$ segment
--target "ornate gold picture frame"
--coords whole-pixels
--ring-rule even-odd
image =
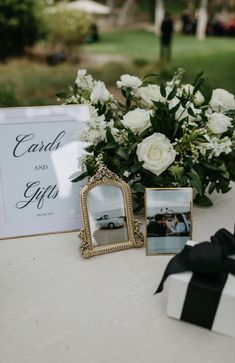
[[[80,248],[82,255],[86,258],[103,254],[122,250],[135,247],[143,247],[144,243],[144,239],[143,235],[140,231],[140,222],[134,218],[133,213],[131,191],[129,185],[122,180],[121,178],[104,166],[102,166],[93,177],[90,178],[88,182],[81,190],[81,211],[83,224],[84,228],[79,230],[79,236],[82,240]]]

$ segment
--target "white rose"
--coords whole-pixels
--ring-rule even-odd
[[[153,102],[151,101],[163,101],[166,99],[164,98],[163,98],[160,92],[160,86],[156,85],[147,85],[149,86],[139,88],[136,93],[136,97],[140,99],[143,105],[150,108],[153,107]]]
[[[122,120],[121,121],[124,126],[132,130],[134,134],[135,133],[139,133],[138,134],[142,132],[146,129],[151,125],[150,118],[150,112],[143,109],[137,108],[132,111],[130,111],[125,115],[124,115]]]
[[[142,82],[138,77],[129,75],[130,74],[125,74],[120,77],[121,80],[116,82],[117,86],[117,87],[122,88],[130,88],[135,90],[136,89],[141,86]]]
[[[217,112],[224,112],[226,111],[235,109],[235,100],[234,95],[223,89],[215,89],[214,91],[213,89],[212,96],[210,102],[210,104],[213,110]]]
[[[209,116],[208,126],[211,131],[215,134],[220,134],[227,131],[228,127],[232,126],[231,121],[232,119],[225,115],[221,113],[216,113],[216,112],[210,115]]]
[[[104,83],[100,81],[95,81],[94,87],[91,93],[90,98],[92,103],[96,103],[99,101],[103,103],[108,101],[112,99],[112,96],[106,88]]]
[[[155,133],[150,136],[146,138],[138,145],[137,150],[138,161],[144,161],[143,167],[158,176],[172,164],[176,156],[176,152],[171,144],[169,139],[166,138],[166,136],[160,133]]]

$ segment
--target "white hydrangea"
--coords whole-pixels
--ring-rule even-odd
[[[92,103],[97,103],[99,102],[104,103],[112,100],[113,97],[112,96],[107,89],[105,85],[102,81],[95,81],[94,83],[94,87],[91,93],[90,98],[90,99]]]
[[[235,100],[234,95],[223,89],[218,88],[218,89],[213,90],[212,95],[210,102],[211,107],[214,111],[219,112],[223,112],[235,109]]]
[[[178,68],[178,69],[174,74],[173,78],[165,84],[168,84],[166,85],[172,88],[175,86],[179,86],[181,82],[183,75],[185,72],[185,70],[181,68]]]
[[[123,88],[125,89],[130,88],[134,90],[135,90],[142,85],[142,82],[138,77],[129,75],[130,74],[125,74],[120,77],[120,81],[117,81],[116,84],[118,88]]]
[[[115,140],[118,144],[122,145],[126,144],[128,136],[127,132],[123,130],[115,129],[111,129],[112,134]]]
[[[106,135],[107,123],[105,120],[105,116],[103,115],[98,116],[97,110],[93,107],[90,106],[89,111],[90,109],[90,115],[89,119],[86,124],[86,130],[82,131],[82,132],[79,137],[80,141],[91,143],[95,145],[101,141],[105,141],[106,139]]]
[[[84,155],[80,156],[77,160],[78,162],[77,166],[79,171],[84,172],[86,171],[86,167],[85,163],[86,157],[88,155]]]
[[[232,150],[232,144],[231,140],[227,136],[223,138],[219,139],[221,138],[214,136],[216,137],[212,137],[208,143],[204,145],[207,147],[207,150],[210,150],[210,154],[208,158],[210,159],[213,157],[219,157],[222,153],[227,154],[229,154]]]
[[[117,143],[121,144],[125,144],[128,138],[128,134],[126,130],[122,129],[119,129],[114,126],[114,120],[110,120],[107,125],[107,126],[110,130],[112,135]]]
[[[130,172],[126,170],[123,174],[124,177],[128,178],[129,177],[131,173]]]
[[[87,70],[85,69],[80,69],[77,73],[77,77],[75,81],[76,84],[80,90],[86,90],[91,91],[94,85],[94,83],[93,79],[91,75],[87,74]]]
[[[80,100],[81,102],[81,97],[80,97],[76,95],[71,95],[68,99],[67,97],[66,104],[76,104],[81,103]],[[58,101],[60,101],[60,98],[58,98]]]

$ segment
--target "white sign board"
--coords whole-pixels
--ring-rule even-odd
[[[84,144],[75,140],[76,136],[81,128],[81,122],[88,119],[88,106],[68,105],[70,106],[50,106],[0,109],[0,238],[5,238],[37,234],[59,232],[79,229],[81,225],[79,201],[79,185],[71,182],[69,178],[78,169],[78,159],[83,153]]]

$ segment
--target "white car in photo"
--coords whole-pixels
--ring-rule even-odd
[[[99,228],[110,229],[118,228],[123,227],[124,223],[124,218],[120,217],[111,217],[107,215],[104,215],[97,219],[96,218],[96,222],[99,227]]]

